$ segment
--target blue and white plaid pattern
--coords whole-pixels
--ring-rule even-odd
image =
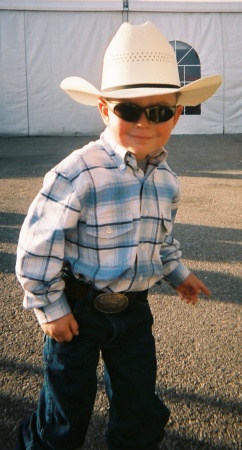
[[[137,166],[135,158],[124,149],[114,144],[107,129],[98,141],[92,142],[82,149],[75,151],[46,175],[42,189],[30,207],[21,231],[18,248],[16,269],[17,275],[25,291],[24,306],[30,309],[34,308],[40,323],[54,320],[70,312],[63,290],[62,270],[64,265],[68,263],[77,277],[81,275],[99,289],[115,292],[145,290],[163,277],[173,285],[179,285],[190,273],[180,261],[179,243],[170,235],[180,196],[180,190],[177,178],[165,161],[166,153],[164,149],[159,156],[150,160],[145,176]]]

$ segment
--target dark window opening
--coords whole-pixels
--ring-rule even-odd
[[[187,85],[191,82],[201,78],[201,69],[200,60],[196,51],[189,45],[184,42],[180,41],[169,41],[175,51],[178,65],[178,68],[181,86]],[[188,106],[184,107],[183,112],[184,115],[201,115],[201,105],[194,106],[196,107]]]

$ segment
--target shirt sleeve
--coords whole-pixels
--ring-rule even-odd
[[[69,179],[62,174],[57,173],[54,169],[46,175],[42,189],[31,205],[21,230],[19,240],[17,251],[16,270],[17,277],[21,284],[24,290],[24,301],[23,303],[25,308],[34,310],[40,323],[46,323],[64,316],[70,312],[70,308],[63,292],[64,288],[64,282],[62,278],[62,271],[65,258],[65,236],[67,231],[76,227],[80,212],[80,202]]]
[[[178,286],[187,278],[190,273],[189,269],[181,262],[182,251],[181,253],[180,248],[180,243],[170,235],[167,235],[162,245],[161,244],[160,254],[161,260],[163,264],[163,277],[166,282],[174,288]]]
[[[163,243],[160,250],[160,256],[163,266],[163,278],[168,284],[174,288],[178,286],[189,276],[190,272],[189,270],[181,261],[182,252],[180,250],[180,244],[171,234],[167,234]],[[171,210],[171,214],[172,224],[174,223],[180,201],[180,188],[178,194],[173,200]]]

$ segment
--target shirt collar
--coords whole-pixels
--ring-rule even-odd
[[[168,154],[164,147],[163,147],[158,150],[158,151],[154,153],[149,155],[148,158],[148,162],[154,165],[159,165],[159,164],[167,159]]]
[[[111,146],[115,153],[122,157],[123,161],[125,158],[125,156],[127,152],[127,149],[124,147],[118,144],[113,137],[113,136],[109,128],[110,127],[107,127],[104,132],[103,135],[105,139]]]

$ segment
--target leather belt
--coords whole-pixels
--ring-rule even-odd
[[[130,302],[135,299],[136,296],[142,292],[111,293],[109,293],[102,291],[98,290],[80,280],[75,278],[72,274],[64,270],[63,277],[65,284],[65,291],[68,297],[73,299],[77,301],[83,300],[92,301],[95,308],[99,311],[105,313],[117,313],[122,311],[127,308]]]

